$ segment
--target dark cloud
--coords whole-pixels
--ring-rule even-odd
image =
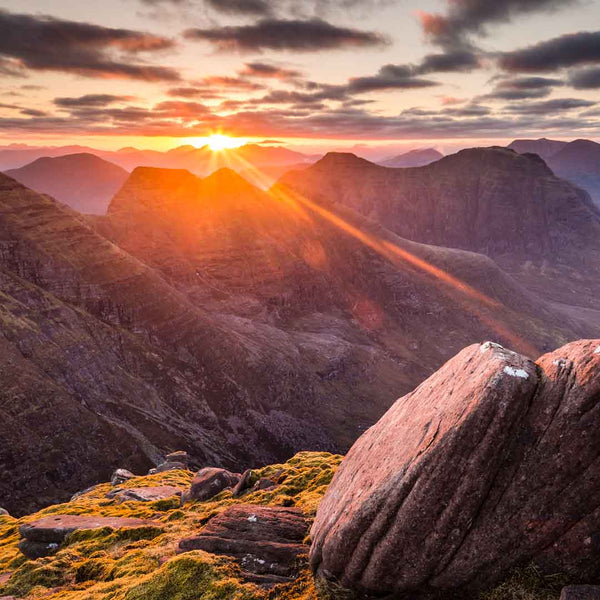
[[[383,90],[397,90],[430,87],[438,85],[437,82],[426,79],[419,78],[414,76],[414,68],[409,65],[394,65],[390,64],[382,67],[378,73],[373,76],[361,77],[350,79],[347,88],[349,93],[360,93]]]
[[[131,96],[121,96],[106,94],[90,94],[77,97],[59,97],[54,99],[54,104],[59,107],[71,109],[93,107],[103,107],[118,102],[130,101],[134,98]]]
[[[576,89],[600,89],[600,67],[595,68],[585,69],[574,71],[569,73],[569,83]]]
[[[524,48],[502,54],[499,63],[503,69],[513,72],[550,72],[565,67],[569,67],[595,63],[600,63],[600,31],[595,32],[580,32],[561,36]]]
[[[205,3],[214,10],[221,13],[230,14],[252,15],[267,16],[271,15],[272,11],[271,3],[267,0],[205,0]]]
[[[479,67],[481,59],[475,52],[468,50],[460,50],[450,51],[444,53],[432,54],[426,55],[422,61],[415,69],[417,73],[422,74],[437,72],[453,72],[470,71]]]
[[[531,102],[520,104],[507,106],[505,110],[512,112],[524,114],[546,115],[558,112],[563,112],[593,106],[598,103],[591,101],[574,98],[564,98],[560,99],[555,99],[539,102]]]
[[[231,51],[252,52],[265,50],[307,52],[319,50],[376,46],[386,44],[385,38],[378,33],[343,27],[339,27],[321,19],[316,18],[308,20],[263,19],[252,25],[228,26],[205,29],[189,29],[184,32],[184,37],[191,40],[210,42],[218,51],[225,52]]]
[[[174,48],[174,42],[164,37],[142,32],[104,27],[92,24],[58,19],[52,17],[10,13],[5,10],[0,10],[0,68],[8,61],[15,61],[18,66],[33,70],[53,70],[93,77],[127,78],[150,81],[169,80],[174,81],[180,78],[176,70],[167,67],[146,65],[136,60],[136,55],[143,52],[154,52]]]
[[[491,24],[509,22],[517,16],[523,14],[555,10],[577,2],[576,0],[447,0],[448,8],[446,14],[441,14],[421,12],[420,17],[422,28],[432,42],[445,47],[465,47],[470,45],[468,37],[473,34],[481,36],[487,34],[487,26]]]
[[[246,63],[243,70],[238,73],[243,76],[248,77],[277,79],[280,80],[289,80],[298,78],[302,76],[302,73],[296,70],[290,69],[267,63],[261,62],[254,62],[250,63]]]
[[[497,83],[493,92],[483,97],[488,99],[509,100],[534,99],[546,97],[552,92],[553,88],[564,85],[563,80],[540,77],[523,77],[519,78],[502,79]]]

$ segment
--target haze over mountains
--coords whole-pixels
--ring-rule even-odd
[[[28,473],[0,482],[1,502],[17,512],[57,500],[108,475],[122,460],[145,469],[166,451],[185,446],[196,463],[233,467],[282,460],[300,449],[346,450],[361,432],[373,423],[399,394],[410,390],[466,344],[489,338],[536,356],[574,338],[600,336],[597,296],[600,219],[584,193],[554,176],[539,158],[497,148],[467,150],[423,168],[386,169],[350,155],[330,154],[308,169],[289,173],[267,194],[227,168],[202,179],[185,170],[136,168],[112,200],[106,216],[85,217],[3,175],[0,195],[3,351],[8,360],[0,394],[3,439],[0,462],[13,472],[26,461]],[[64,428],[75,421],[81,425],[68,436]]]

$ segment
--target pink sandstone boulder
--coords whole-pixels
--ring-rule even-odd
[[[570,344],[534,362],[491,343],[468,347],[410,394],[398,400],[387,413],[356,442],[340,466],[320,506],[312,530],[311,565],[319,575],[352,590],[372,595],[409,594],[411,598],[443,590],[477,591],[495,583],[512,568],[533,561],[547,571],[567,573],[583,583],[598,575],[600,566],[600,459],[600,341],[582,341]]]

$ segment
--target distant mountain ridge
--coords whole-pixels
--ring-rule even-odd
[[[596,205],[600,210],[600,144],[591,140],[579,139],[569,142],[565,142],[542,139],[540,140],[516,140],[508,146],[518,152],[535,152],[544,158],[549,166],[558,176],[566,179],[587,191]]]
[[[127,179],[128,172],[116,165],[89,153],[79,153],[56,157],[40,157],[24,167],[7,171],[6,174],[35,191],[49,195],[78,211],[87,214],[105,214],[111,199]]]
[[[442,158],[444,155],[433,148],[428,148],[426,149],[416,149],[385,160],[378,163],[383,166],[395,168],[405,168],[425,166]]]

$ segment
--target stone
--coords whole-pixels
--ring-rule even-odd
[[[82,496],[93,491],[93,490],[97,488],[97,485],[93,485],[72,495],[69,501],[73,501]]]
[[[234,505],[211,519],[198,535],[181,540],[177,552],[181,553],[196,550],[202,550],[214,554],[234,557],[243,570],[243,579],[266,585],[270,585],[290,580],[295,574],[295,566],[299,558],[308,553],[308,547],[303,543],[308,527],[301,510],[295,508],[269,507],[254,505]]]
[[[117,486],[122,484],[130,479],[135,477],[135,475],[129,471],[121,468],[114,471],[111,477],[110,481],[112,486]]]
[[[594,585],[570,585],[563,588],[560,596],[560,600],[600,600],[600,586]]]
[[[71,533],[80,530],[91,530],[104,528],[119,529],[128,529],[144,527],[157,527],[161,525],[155,521],[133,518],[109,517],[95,517],[79,515],[57,515],[44,517],[35,521],[21,525],[18,530],[22,538],[19,544],[19,548],[23,554],[29,558],[34,559],[49,555],[55,552]]]
[[[252,488],[252,491],[258,491],[271,489],[279,485],[270,479],[266,478],[260,478],[255,484]]]
[[[1,507],[0,508],[0,516],[10,516],[8,511]]]
[[[240,480],[242,476],[221,468],[207,467],[199,470],[192,482],[190,489],[190,499],[194,500],[203,501],[207,500],[215,496],[225,489],[235,487]]]
[[[129,502],[127,501],[150,502],[167,499],[176,496],[182,496],[183,489],[172,486],[158,486],[154,487],[144,487],[114,490],[106,495],[116,499],[118,503]]]
[[[312,530],[311,565],[320,576],[338,581],[345,588],[369,595],[408,594],[416,598],[430,591],[478,591],[493,585],[518,565],[534,562],[546,573],[567,573],[574,581],[592,581],[600,567],[600,513],[588,499],[600,496],[600,464],[596,459],[600,444],[600,354],[593,353],[599,341],[578,341],[540,358],[536,364],[493,343],[467,347],[413,392],[398,400],[377,424],[364,433],[346,456],[320,504]]]
[[[165,461],[159,465],[155,468],[151,469],[148,474],[153,474],[175,470],[187,470],[187,463],[178,462],[174,461]]]
[[[239,481],[235,486],[232,493],[234,498],[238,498],[245,492],[251,488],[254,483],[256,477],[251,469],[247,469],[242,475]]]
[[[176,451],[166,455],[165,462],[177,462],[183,464],[188,465],[189,461],[189,457],[187,451]]]

